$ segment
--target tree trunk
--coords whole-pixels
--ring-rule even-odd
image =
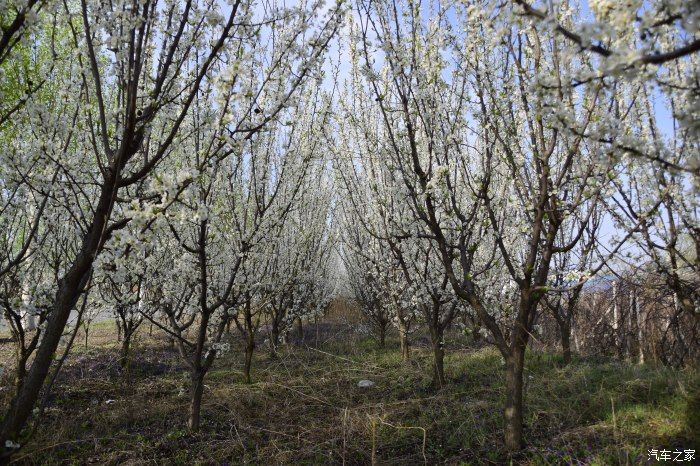
[[[472,334],[473,339],[475,343],[480,341],[482,337],[481,333],[481,326],[477,325],[474,325],[471,332]]]
[[[300,340],[300,343],[303,343],[304,339],[303,325],[301,317],[297,317],[296,321],[297,329],[297,335]]]
[[[95,251],[98,244],[84,245],[83,249],[71,268],[61,280],[59,285],[53,310],[48,320],[47,325],[30,369],[27,374],[21,389],[16,395],[5,414],[0,433],[0,445],[4,445],[7,440],[16,440],[25,426],[38,398],[62,336],[71,311],[83,290],[88,278],[93,258],[86,250]],[[89,237],[85,243],[91,242]],[[100,215],[99,209],[96,215]]]
[[[644,345],[643,324],[644,320],[642,317],[642,308],[640,299],[635,293],[635,317],[637,330],[638,352],[638,364],[644,364],[645,359],[644,354]]]
[[[255,346],[254,337],[251,332],[246,338],[245,358],[244,371],[244,383],[248,384],[252,383],[251,371],[252,365],[252,359]]]
[[[563,362],[567,365],[571,363],[572,357],[570,335],[570,327],[567,326],[564,333],[563,332],[561,336],[562,340],[562,344]]]
[[[130,344],[132,333],[125,330],[124,335],[121,346],[120,351],[119,364],[122,369],[126,369],[129,363],[129,358]]]
[[[404,323],[400,323],[399,328],[400,342],[402,358],[405,362],[410,359],[410,348],[408,336],[408,332]]]
[[[434,358],[433,379],[432,383],[435,388],[441,388],[445,385],[444,366],[444,344],[442,332],[437,332],[432,342],[433,346]]]
[[[120,321],[118,317],[117,319],[115,319],[117,330],[117,341],[120,342],[122,341],[122,326]]]
[[[26,369],[27,357],[21,349],[16,359],[17,365],[15,376],[15,393],[19,393],[21,389],[25,379],[26,375]]]
[[[314,318],[315,332],[315,346],[317,347],[319,346],[320,338],[320,328],[317,314]]]
[[[524,356],[524,348],[515,348],[506,360],[506,399],[504,415],[505,425],[505,441],[506,449],[511,452],[515,452],[521,450],[523,446],[523,378]]]
[[[379,326],[379,347],[384,349],[385,345],[386,333],[386,326],[382,324],[382,325]]]
[[[279,327],[274,321],[271,327],[269,339],[270,339],[270,357],[274,360],[277,356],[277,348],[280,343],[280,338]]]
[[[571,349],[571,325],[569,321],[568,323],[564,317],[558,322],[560,333],[562,349],[563,363],[567,365],[571,363],[572,356]]]
[[[201,404],[203,393],[204,385],[203,383],[204,373],[200,371],[193,371],[191,375],[191,382],[190,393],[191,397],[190,402],[190,409],[188,423],[188,428],[190,432],[197,432],[200,427]]]
[[[32,331],[36,329],[36,316],[30,311],[26,311],[23,315],[21,319],[21,324],[25,332]],[[26,305],[30,305],[31,297],[29,291],[29,283],[25,280],[22,287],[22,292],[21,296],[22,302]]]
[[[612,295],[613,303],[613,322],[612,326],[614,335],[614,344],[618,354],[618,358],[622,359],[623,350],[621,341],[620,340],[620,314],[618,304],[618,282],[613,282],[613,297]]]

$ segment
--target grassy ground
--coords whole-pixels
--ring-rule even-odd
[[[557,356],[540,353],[527,355],[526,419],[527,450],[513,459],[504,454],[501,439],[501,410],[504,396],[501,358],[493,349],[451,349],[445,362],[449,386],[437,391],[430,386],[431,358],[427,348],[415,348],[410,363],[402,363],[396,341],[389,341],[386,349],[378,349],[373,341],[362,337],[335,339],[317,347],[290,346],[273,360],[262,347],[256,354],[253,385],[241,383],[242,356],[237,349],[219,360],[206,379],[202,432],[191,436],[185,428],[188,399],[186,372],[176,353],[162,341],[154,342],[143,333],[134,348],[133,367],[127,374],[118,371],[110,324],[93,327],[90,347],[76,347],[54,391],[44,419],[32,439],[17,456],[17,463],[120,464],[371,464],[373,457],[377,464],[508,464],[646,464],[648,448],[698,448],[699,379],[696,371],[680,371],[606,361],[579,360],[564,368]],[[356,387],[361,378],[377,382],[370,390]]]

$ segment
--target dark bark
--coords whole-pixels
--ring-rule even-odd
[[[269,340],[270,338],[270,357],[274,359],[277,357],[277,349],[280,343],[280,335],[279,326],[274,318],[270,330]]]
[[[501,352],[506,364],[506,400],[504,412],[504,441],[507,450],[514,453],[519,451],[524,447],[523,428],[523,378],[525,353],[534,319],[538,302],[538,298],[527,291],[521,291],[519,310],[515,324],[515,328],[511,338],[510,345]]]
[[[117,341],[120,342],[122,341],[122,326],[120,317],[115,319],[117,330]]]
[[[439,294],[432,294],[432,306],[426,309],[425,315],[429,328],[434,356],[433,369],[433,379],[432,383],[435,388],[442,388],[446,383],[444,372],[444,357],[445,353],[444,346],[444,331],[456,316],[457,303],[447,306],[445,302],[441,301]],[[445,277],[442,286],[442,290],[446,289],[448,282],[447,277]]]
[[[297,335],[300,340],[302,344],[304,340],[304,336],[303,325],[301,317],[297,317],[296,322],[296,327]]]
[[[130,345],[133,332],[125,332],[121,345],[120,349],[119,364],[122,369],[127,369],[129,362]]]
[[[200,371],[194,371],[191,373],[190,402],[190,406],[188,422],[188,429],[192,432],[197,432],[200,427],[201,405],[203,394],[204,385],[203,383],[204,373]]]
[[[444,372],[444,357],[445,353],[444,348],[444,344],[442,332],[439,332],[436,336],[432,338],[432,343],[434,356],[433,379],[432,383],[435,388],[442,388],[446,382]]]
[[[211,315],[211,310],[207,301],[208,291],[207,256],[206,251],[208,224],[208,219],[200,221],[199,232],[198,247],[197,251],[199,266],[199,281],[201,285],[201,289],[199,295],[199,303],[201,316],[197,333],[197,338],[195,348],[192,355],[190,372],[191,376],[191,393],[190,414],[188,425],[190,432],[195,432],[199,430],[201,401],[203,393],[203,379],[205,374],[208,369],[207,360],[207,356],[205,356],[205,347],[207,343],[207,331],[209,322]]]
[[[572,357],[571,348],[571,324],[569,316],[563,316],[555,310],[553,313],[559,329],[563,360],[564,364],[568,365],[571,361]]]
[[[16,372],[15,377],[15,393],[18,393],[21,389],[23,384],[26,377],[26,363],[27,361],[25,356],[19,356],[18,359]]]
[[[245,355],[244,372],[244,383],[248,384],[252,383],[251,371],[252,367],[252,361],[253,353],[255,348],[254,335],[250,332],[246,339]]]
[[[571,325],[565,325],[564,327],[560,327],[563,359],[564,364],[570,364],[572,359],[571,344]]]
[[[505,445],[508,451],[515,452],[523,448],[523,375],[524,359],[524,347],[523,350],[517,349],[506,360],[506,400],[504,414],[505,427],[504,434]]]
[[[253,352],[256,347],[255,341],[255,337],[258,327],[254,321],[253,310],[251,304],[251,298],[249,294],[246,294],[245,303],[243,307],[243,322],[235,321],[237,328],[241,333],[245,340],[244,363],[243,375],[244,377],[244,382],[248,384],[252,383],[252,376],[251,376]],[[270,332],[270,355],[272,359],[276,358],[276,350],[279,338],[279,327],[276,320],[273,319]]]
[[[318,316],[314,316],[315,336],[315,346],[317,347],[319,346],[320,338],[320,329],[318,320]]]
[[[404,324],[401,324],[399,329],[400,343],[402,358],[404,361],[408,361],[410,358],[410,344],[408,336],[408,332]]]

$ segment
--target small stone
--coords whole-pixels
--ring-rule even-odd
[[[114,403],[117,401],[113,399],[107,399],[105,403],[109,405]]]
[[[375,385],[375,382],[368,380],[360,380],[358,383],[358,387],[361,388],[370,388]]]

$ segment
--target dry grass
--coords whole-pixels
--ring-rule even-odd
[[[187,375],[177,355],[166,343],[142,333],[134,349],[133,368],[126,374],[117,370],[113,328],[106,324],[94,327],[88,350],[79,344],[67,363],[36,436],[18,454],[17,463],[121,464],[370,464],[373,460],[379,464],[502,464],[511,461],[526,464],[633,464],[647,460],[646,448],[698,448],[692,411],[698,393],[696,372],[633,366],[606,361],[578,361],[564,369],[555,355],[530,354],[528,364],[526,433],[530,446],[522,455],[510,459],[503,450],[500,435],[503,392],[501,358],[492,350],[452,349],[446,361],[449,386],[435,392],[430,385],[430,351],[416,347],[411,363],[402,363],[395,340],[381,351],[373,341],[342,331],[325,333],[318,347],[290,346],[271,360],[262,346],[255,357],[253,385],[241,383],[242,356],[238,348],[220,360],[206,378],[202,432],[193,435],[186,432]],[[356,382],[367,378],[377,383],[372,389],[359,389]]]

